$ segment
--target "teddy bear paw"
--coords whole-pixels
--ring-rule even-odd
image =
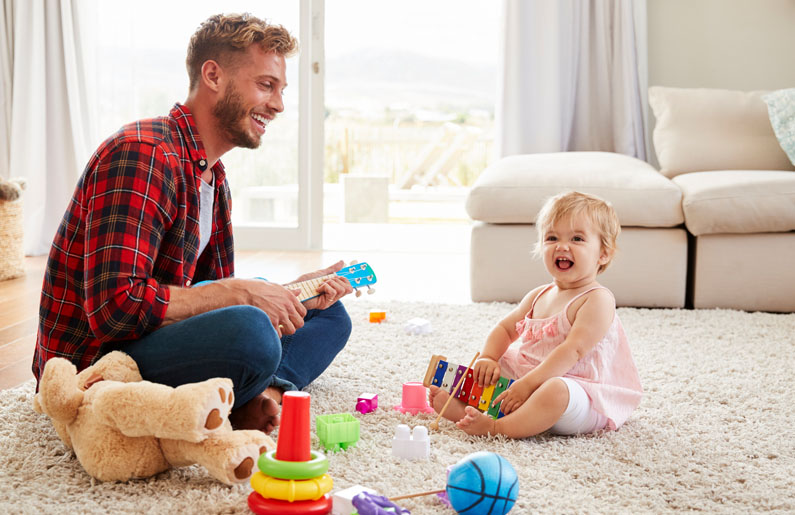
[[[207,390],[206,401],[203,412],[205,414],[203,419],[204,423],[203,427],[208,431],[214,431],[222,427],[227,419],[234,403],[234,396],[231,383],[228,379],[223,379],[219,378],[207,381]]]
[[[255,443],[250,443],[238,449],[237,460],[230,462],[230,468],[234,467],[231,473],[237,482],[243,482],[249,479],[255,471],[255,465],[260,455],[268,450],[266,446],[260,446]]]

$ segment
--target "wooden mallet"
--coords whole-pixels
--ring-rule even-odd
[[[477,358],[478,358],[480,354],[478,351],[467,368],[454,385],[453,389],[442,409],[439,413],[435,421],[429,425],[432,430],[438,430],[439,426],[438,422],[442,418],[443,414],[454,397],[457,397],[464,380],[467,373],[472,367]]]

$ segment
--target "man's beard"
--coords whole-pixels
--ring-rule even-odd
[[[212,111],[217,121],[219,129],[223,132],[227,139],[236,146],[245,148],[254,149],[259,147],[261,140],[259,136],[254,136],[241,127],[241,122],[250,123],[248,110],[244,108],[242,98],[235,88],[234,83],[230,83],[227,88],[224,97],[217,102]]]

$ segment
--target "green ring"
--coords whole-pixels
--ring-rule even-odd
[[[263,474],[280,479],[309,479],[321,476],[328,471],[328,461],[324,454],[315,450],[310,451],[311,458],[309,461],[301,462],[286,461],[275,459],[276,449],[262,454],[258,460],[258,468]]]

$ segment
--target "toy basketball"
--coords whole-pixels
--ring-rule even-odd
[[[503,515],[509,512],[515,503],[518,493],[518,478],[516,472],[510,463],[503,457],[495,453],[482,451],[468,455],[452,467],[449,473],[446,490],[451,505],[459,514],[468,515]]]

